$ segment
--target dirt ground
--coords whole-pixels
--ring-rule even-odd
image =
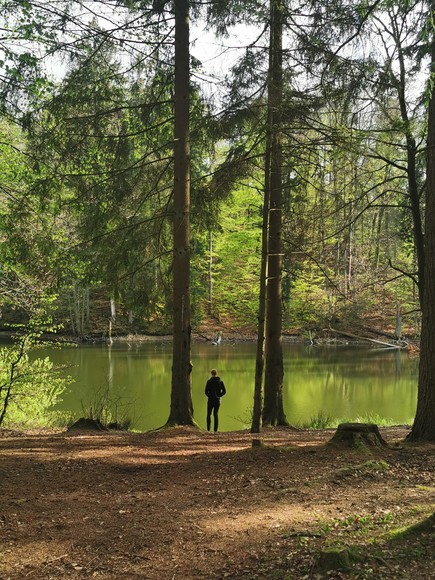
[[[329,445],[333,430],[266,429],[262,434],[262,447],[252,447],[252,436],[249,432],[211,433],[180,427],[143,434],[94,432],[24,433],[0,432],[0,578],[9,579],[85,578],[170,580],[223,579],[374,578],[420,579],[435,578],[435,540],[433,516],[435,500],[435,446],[401,444],[408,431],[406,427],[380,429],[390,447],[363,452]],[[422,524],[404,533],[403,527]]]

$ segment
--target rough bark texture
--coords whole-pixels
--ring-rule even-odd
[[[282,77],[282,39],[283,11],[282,0],[271,0],[271,30],[270,34],[271,68],[269,82],[268,106],[271,115],[270,132],[270,196],[267,283],[266,314],[266,345],[265,350],[266,362],[263,418],[264,424],[275,425],[286,425],[282,396],[283,378],[282,326],[282,243],[281,239],[282,217],[282,151],[281,118],[283,82]]]
[[[191,334],[190,315],[190,229],[189,225],[190,199],[189,105],[189,0],[176,0],[175,5],[175,115],[174,138],[174,191],[173,252],[173,353],[171,403],[168,424],[193,424],[193,409],[191,392],[190,363]]]
[[[418,397],[416,415],[410,436],[410,440],[418,440],[435,441],[435,299],[435,94],[434,90],[435,74],[435,39],[433,36],[431,50],[431,90],[428,117],[426,201],[425,236],[425,270],[422,303],[422,321],[418,392]],[[435,3],[432,1],[432,21],[435,14]]]
[[[354,423],[344,423],[339,425],[331,441],[334,445],[342,445],[346,447],[357,448],[355,449],[366,447],[383,447],[387,445],[382,437],[376,424]]]

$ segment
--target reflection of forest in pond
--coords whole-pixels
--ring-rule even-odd
[[[417,392],[417,378],[418,360],[398,350],[349,347],[333,347],[323,348],[284,344],[284,403],[288,420],[294,424],[305,423],[320,413],[336,419],[351,420],[378,417],[400,424],[410,422],[414,416]],[[55,349],[47,351],[53,361],[71,365],[67,372],[77,379],[68,392],[64,394],[62,408],[73,413],[75,418],[96,401],[107,396],[109,401],[116,406],[120,415],[127,415],[132,419],[134,428],[141,430],[157,428],[165,423],[169,415],[172,354],[170,343],[148,342],[135,344],[91,345]],[[252,406],[255,360],[255,343],[222,344],[218,346],[203,343],[195,344],[192,349],[192,386],[195,421],[204,429],[206,405],[204,387],[211,368],[217,368],[227,387],[227,394],[223,400],[220,413],[220,431],[242,429],[249,426]]]

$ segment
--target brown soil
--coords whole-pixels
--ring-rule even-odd
[[[263,446],[251,447],[252,434],[241,432],[212,434],[182,427],[143,434],[94,432],[28,433],[23,434],[0,432],[0,577],[14,579],[84,578],[165,580],[218,579],[372,578],[435,578],[435,545],[433,517],[435,497],[435,445],[394,445],[406,437],[406,427],[380,429],[390,448],[359,451],[327,444],[334,432],[270,428],[262,434]],[[399,528],[426,521],[426,525],[401,535],[392,533]],[[337,557],[330,558],[333,546]]]

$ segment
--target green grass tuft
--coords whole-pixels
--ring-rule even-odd
[[[324,429],[332,427],[338,424],[337,420],[326,414],[324,411],[320,410],[317,415],[310,417],[309,421],[300,423],[300,428],[310,429],[308,428],[315,429]]]

